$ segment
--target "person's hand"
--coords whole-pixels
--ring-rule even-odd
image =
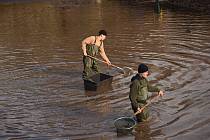
[[[110,66],[111,66],[111,62],[110,61],[106,61],[107,65]]]
[[[164,92],[160,90],[158,93],[158,96],[163,96],[164,94]]]
[[[138,107],[137,110],[137,112],[141,113],[142,111],[142,109]]]
[[[83,52],[84,56],[87,56],[87,52],[85,52],[87,51]]]

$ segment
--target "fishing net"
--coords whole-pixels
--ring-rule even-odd
[[[129,117],[123,117],[116,119],[114,123],[115,126],[117,130],[117,132],[126,133],[127,133],[131,132],[134,127],[136,124],[136,122],[133,118]]]

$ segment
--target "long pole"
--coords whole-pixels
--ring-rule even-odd
[[[88,55],[87,56],[89,57],[96,60],[107,64],[106,61],[104,61],[95,57]],[[112,66],[119,69],[124,73],[124,69],[112,64],[110,65]]]
[[[142,112],[145,108],[151,104],[153,100],[156,100],[154,99],[160,96],[158,95],[155,96],[151,99],[150,100],[148,103],[141,108],[141,111],[138,111],[133,114],[136,115]]]

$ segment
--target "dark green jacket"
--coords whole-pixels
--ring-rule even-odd
[[[150,85],[148,80],[145,78],[139,76],[139,74],[137,74],[133,77],[132,77],[131,81],[129,97],[133,108],[136,109],[139,107],[143,107],[141,106],[147,103],[146,102],[148,99],[148,92],[158,92],[161,90],[156,86],[152,86]]]

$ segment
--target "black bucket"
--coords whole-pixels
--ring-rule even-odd
[[[84,83],[85,90],[96,91],[101,89],[110,88],[113,78],[113,76],[107,74],[101,73],[94,75],[90,77],[90,78],[86,80],[85,78]]]
[[[117,133],[126,134],[127,134],[131,133],[136,124],[136,120],[135,122],[134,118],[128,117],[123,117],[116,119],[114,123],[115,126],[117,130]]]

